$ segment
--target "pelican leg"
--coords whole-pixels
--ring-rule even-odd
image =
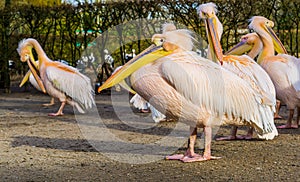
[[[252,127],[251,126],[248,130],[247,134],[242,136],[241,135],[242,139],[248,140],[251,140],[253,136],[253,134],[254,128]]]
[[[47,115],[52,116],[60,116],[64,115],[63,112],[62,112],[66,103],[66,101],[63,101],[61,104],[61,105],[58,111],[56,112],[58,113],[50,113]]]
[[[218,159],[221,157],[217,157],[211,156],[211,150],[212,132],[212,128],[210,127],[204,127],[205,141],[205,147],[203,156],[194,153],[194,146],[196,138],[195,136],[194,140],[195,141],[191,141],[189,147],[189,149],[185,155],[185,157],[181,159],[181,161],[186,162],[197,162],[209,160],[214,159]],[[197,134],[197,131],[195,127],[195,135]],[[191,140],[191,137],[190,138]]]
[[[191,127],[190,128],[190,132],[191,132],[188,142],[188,148],[186,152],[184,153],[186,154],[177,154],[169,156],[166,156],[166,159],[169,160],[180,160],[184,161],[184,159],[194,157],[197,155],[197,156],[201,156],[197,154],[195,154],[194,149],[194,147],[197,135],[197,128]]]
[[[216,157],[211,155],[211,149],[212,133],[212,128],[210,127],[206,127],[204,128],[205,140],[205,146],[203,158],[205,160],[219,159],[222,157]]]
[[[287,129],[298,128],[298,124],[297,126],[292,124],[293,117],[294,113],[294,109],[290,109],[289,112],[289,117],[286,124],[284,125],[279,126],[276,128],[281,129]]]
[[[53,96],[50,101],[50,103],[46,104],[44,104],[42,105],[46,107],[51,106],[55,104],[55,101],[53,100],[55,100]]]
[[[238,127],[237,126],[233,126],[231,130],[231,134],[229,136],[221,137],[216,139],[217,141],[230,140],[236,140],[237,138],[236,134],[237,132]]]
[[[274,115],[274,119],[282,119],[282,116],[279,115],[279,111],[280,111],[281,104],[279,100],[276,100],[276,111]]]

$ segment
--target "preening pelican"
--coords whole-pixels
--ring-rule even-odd
[[[263,121],[267,123],[272,123],[273,129],[277,135],[277,131],[274,122],[274,115],[276,103],[276,98],[275,89],[273,83],[268,75],[253,59],[246,55],[239,56],[231,55],[223,55],[221,46],[220,41],[221,36],[223,32],[223,27],[221,23],[216,15],[217,11],[215,3],[207,3],[199,6],[198,10],[200,18],[204,20],[206,26],[206,30],[209,44],[209,58],[215,61],[220,61],[223,67],[228,70],[235,74],[247,82],[253,89],[256,93],[260,100],[262,107],[265,107],[266,116]],[[252,139],[252,130],[250,129],[247,136],[240,137],[236,136],[237,128],[233,127],[232,131],[230,136],[226,137],[219,138],[218,140],[223,140],[242,139],[246,137],[246,139]]]
[[[237,44],[224,54],[231,55],[241,55],[245,53],[245,52],[249,52],[246,54],[253,59],[255,58],[262,53],[263,44],[260,38],[257,34],[258,33],[252,32],[254,33],[249,33],[245,35],[242,36],[239,43]],[[276,102],[276,111],[274,117],[274,119],[282,119],[282,118],[279,114],[280,106],[280,102],[278,99]],[[285,52],[281,52],[286,50],[275,49],[277,53],[287,53]]]
[[[82,74],[76,69],[72,67],[59,62],[53,61],[49,59],[40,45],[37,40],[30,38],[22,40],[19,44],[17,51],[18,50],[19,55],[22,62],[27,62],[29,66],[30,70],[37,82],[43,92],[47,93],[51,96],[59,99],[61,103],[59,110],[55,113],[50,113],[49,116],[56,116],[63,115],[63,109],[66,103],[70,104],[77,109],[80,113],[84,113],[95,105],[93,90],[89,78]],[[36,50],[38,56],[39,64],[39,68],[36,68],[32,53],[32,47]],[[37,73],[38,70],[39,76]]]
[[[42,91],[42,90],[32,74],[30,70],[25,74],[25,75],[20,84],[19,87],[22,87],[29,79],[29,83],[30,82],[32,86],[34,86],[37,90]],[[46,104],[43,104],[43,106],[51,106],[55,104],[55,100],[54,97],[51,97],[50,103]],[[36,66],[38,69],[38,61],[36,61]]]
[[[124,65],[121,70],[112,75],[99,89],[99,92],[116,84],[132,73],[130,79],[134,90],[156,108],[170,118],[176,119],[189,125],[191,130],[187,152],[183,155],[178,155],[168,156],[167,159],[176,159],[185,162],[203,161],[218,158],[211,155],[212,127],[223,124],[244,125],[253,126],[258,133],[259,137],[273,139],[277,133],[275,132],[271,120],[269,123],[265,122],[269,108],[263,106],[255,90],[246,81],[215,63],[199,56],[196,52],[189,51],[193,48],[192,37],[189,31],[184,29],[177,30],[167,28],[172,25],[167,24],[168,27],[164,26],[163,34],[156,34],[151,38],[155,42],[161,42],[161,45],[153,46],[146,50]],[[194,150],[197,128],[204,128],[205,140],[205,148],[203,156],[195,154]]]
[[[300,60],[295,57],[285,54],[279,54],[275,56],[275,51],[273,49],[280,50],[276,52],[286,52],[284,47],[272,29],[274,25],[274,22],[264,17],[258,16],[254,16],[250,21],[249,28],[254,30],[260,37],[263,43],[263,49],[261,54],[258,59],[258,63],[267,71],[270,76],[275,86],[277,97],[280,101],[286,104],[289,110],[289,116],[286,124],[276,128],[298,128],[299,123],[300,111]],[[298,108],[297,120],[293,123],[294,108]]]

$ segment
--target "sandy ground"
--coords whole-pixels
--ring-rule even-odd
[[[60,117],[50,117],[46,115],[50,112],[55,112],[59,106],[58,101],[53,107],[43,107],[42,105],[50,100],[49,96],[40,93],[32,89],[26,92],[22,89],[13,89],[11,94],[0,93],[0,181],[7,181],[148,181],[300,181],[300,129],[288,130],[279,130],[280,135],[271,141],[263,141],[255,139],[250,141],[212,141],[212,155],[223,157],[221,159],[203,162],[191,163],[164,160],[163,156],[172,153],[184,153],[187,144],[179,142],[186,141],[186,128],[173,121],[156,124],[151,121],[150,114],[140,113],[132,108],[129,113],[126,99],[120,102],[112,102],[117,107],[112,107],[111,96],[106,94],[96,96],[97,108],[100,116],[74,114],[72,107],[68,106],[64,110],[65,115]],[[229,134],[230,127],[221,127],[217,132],[216,137]],[[282,107],[281,114],[285,120],[276,120],[276,125],[285,123],[287,116],[286,107]],[[203,152],[202,142],[198,139],[197,152]],[[179,127],[177,134],[171,135],[175,128]],[[168,137],[178,143],[166,142]],[[244,135],[246,128],[242,128],[239,133]],[[97,117],[101,118],[101,122],[94,121]]]

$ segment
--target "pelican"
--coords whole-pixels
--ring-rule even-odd
[[[207,3],[199,6],[198,11],[200,18],[204,20],[206,27],[207,36],[209,37],[209,58],[215,61],[219,60],[224,68],[230,71],[246,81],[257,93],[260,98],[262,106],[266,108],[266,115],[269,117],[266,117],[264,122],[270,122],[274,122],[274,114],[276,103],[276,98],[275,89],[273,83],[268,75],[253,59],[246,55],[239,56],[231,55],[223,55],[221,45],[219,41],[223,32],[223,27],[221,23],[216,15],[217,11],[215,3]],[[252,138],[252,129],[249,130],[247,135],[241,137],[236,135],[237,127],[233,127],[232,131],[230,136],[217,139],[218,140],[250,139]],[[277,132],[275,124],[273,123],[274,131]]]
[[[29,70],[25,75],[20,84],[19,87],[22,87],[29,79],[29,81],[37,90],[42,91],[39,85],[32,74],[30,70]],[[45,106],[47,106],[45,107],[51,106],[55,104],[55,101],[54,97],[51,97],[50,103],[44,104],[42,105]],[[36,61],[36,64],[35,64],[38,69],[38,61]]]
[[[260,38],[257,34],[258,33],[252,32],[254,33],[249,33],[245,35],[242,36],[239,43],[237,44],[224,54],[231,55],[241,55],[245,53],[245,52],[249,52],[246,54],[253,59],[255,58],[261,53],[263,46],[262,42]],[[280,106],[280,102],[278,99],[276,102],[276,111],[274,117],[276,119],[282,119],[282,118],[279,114]],[[279,53],[285,53],[287,52],[282,52],[286,50],[276,49],[274,50]]]
[[[71,105],[77,109],[80,113],[84,113],[95,105],[93,90],[89,78],[82,74],[76,69],[72,67],[59,62],[53,61],[49,59],[37,40],[30,38],[20,41],[20,42],[17,50],[20,56],[21,62],[26,62],[29,66],[30,70],[37,82],[43,92],[47,93],[51,96],[59,99],[61,103],[59,110],[55,113],[49,113],[49,116],[59,116],[63,115],[63,110],[66,103]],[[39,61],[38,69],[35,65],[35,62],[33,58],[32,51],[33,47],[37,53]],[[39,72],[39,75],[36,73]]]
[[[152,40],[159,45],[150,47],[125,64],[119,71],[114,74],[99,88],[98,92],[117,84],[132,73],[130,80],[134,90],[157,109],[166,114],[168,118],[178,119],[190,126],[190,134],[187,152],[183,155],[177,155],[167,156],[166,159],[174,159],[186,162],[203,161],[220,158],[211,155],[212,127],[223,124],[246,125],[253,126],[258,133],[259,137],[273,139],[277,133],[272,126],[273,121],[265,122],[269,108],[263,106],[256,92],[247,82],[236,75],[210,60],[201,57],[195,52],[189,51],[193,48],[192,37],[189,30],[181,29],[168,28],[173,25],[168,24],[163,27],[163,33],[153,35]],[[205,140],[205,148],[203,156],[196,154],[194,150],[194,146],[197,134],[197,128],[204,128]]]
[[[286,128],[298,128],[299,123],[300,111],[300,60],[295,57],[291,56],[287,54],[281,54],[275,55],[274,49],[279,49],[279,52],[286,52],[284,47],[272,29],[274,25],[274,22],[264,17],[260,16],[253,16],[250,21],[249,28],[254,30],[260,37],[262,41],[263,45],[263,49],[261,54],[258,58],[258,62],[266,71],[270,76],[275,86],[277,97],[280,101],[286,104],[289,111],[289,116],[286,124],[276,127],[281,129]],[[293,122],[294,109],[297,107],[298,112],[296,122]]]

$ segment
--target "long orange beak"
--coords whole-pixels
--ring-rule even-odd
[[[276,35],[272,28],[271,27],[267,27],[267,29],[272,38],[274,46],[274,48],[277,53],[286,54],[287,54],[287,52],[285,48],[282,43]]]
[[[42,91],[42,92],[47,93],[43,83],[40,77],[39,78],[37,71],[38,73],[38,69],[35,65],[37,64],[34,62],[35,61],[30,58],[32,57],[28,57],[27,61],[28,67],[29,65],[30,70],[38,84]],[[29,74],[28,78],[30,76]]]
[[[28,81],[31,74],[31,73],[30,69],[25,75],[22,80],[19,86],[20,87],[21,87]]]
[[[222,48],[220,43],[220,39],[218,36],[216,29],[216,19],[214,18],[208,18],[205,20],[206,26],[206,28],[208,40],[210,47],[210,48],[212,55],[211,54],[213,62],[214,61],[219,61],[222,65],[223,61],[223,57]]]
[[[172,51],[165,51],[162,46],[158,46],[152,45],[134,58],[128,62],[119,70],[108,78],[105,83],[98,88],[98,92],[100,92],[105,89],[109,88],[119,83],[134,72],[143,66],[152,62],[153,62],[158,59],[166,56],[172,53]]]

